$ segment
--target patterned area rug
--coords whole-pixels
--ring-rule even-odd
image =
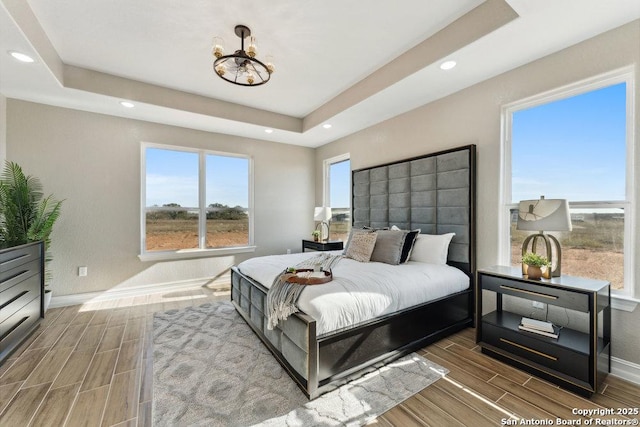
[[[154,314],[153,417],[155,426],[253,426],[305,426],[362,425],[433,383],[449,371],[415,354],[411,354],[324,395],[312,401],[308,400],[236,311],[230,302],[216,302],[194,307]]]

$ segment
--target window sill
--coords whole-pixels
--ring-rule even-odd
[[[611,294],[611,308],[619,310],[629,312],[633,312],[636,308],[639,303],[640,305],[640,300],[624,295],[617,295]]]
[[[206,257],[232,255],[242,253],[254,252],[256,248],[255,246],[246,246],[242,247],[225,248],[215,249],[192,249],[176,251],[169,251],[149,252],[138,255],[139,259],[144,262],[155,261],[163,261],[189,259],[202,258]]]

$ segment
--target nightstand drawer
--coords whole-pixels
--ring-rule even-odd
[[[323,243],[319,242],[314,242],[309,241],[305,242],[305,249],[310,249],[314,250],[319,251],[323,250]]]
[[[525,333],[516,332],[487,323],[483,323],[483,342],[490,345],[522,358],[585,382],[589,382],[589,356],[540,340]]]
[[[307,249],[318,251],[326,251],[343,250],[343,242],[339,240],[331,241],[320,241],[302,240],[302,247],[303,253]]]
[[[586,294],[558,289],[547,284],[543,285],[536,285],[529,282],[521,282],[509,279],[482,274],[480,274],[481,288],[507,295],[511,295],[526,299],[533,300],[582,312],[589,312],[589,296]]]

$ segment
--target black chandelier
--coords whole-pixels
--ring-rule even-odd
[[[271,75],[274,71],[274,67],[268,56],[265,63],[256,58],[257,51],[255,43],[255,38],[251,36],[251,30],[246,26],[238,24],[235,28],[235,33],[241,40],[241,47],[232,54],[224,55],[224,49],[222,39],[214,36],[213,54],[216,58],[213,65],[213,68],[217,75],[223,79],[234,84],[245,86],[257,86],[267,83],[270,79]],[[245,38],[250,37],[249,44],[245,52]]]

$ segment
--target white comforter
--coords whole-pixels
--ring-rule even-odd
[[[325,284],[308,286],[302,292],[297,305],[300,310],[316,319],[318,336],[349,327],[368,320],[467,289],[469,285],[469,278],[458,269],[450,266],[411,262],[395,266],[376,262],[362,263],[344,257],[333,269],[333,280]],[[304,260],[318,255],[317,251],[295,254],[258,257],[247,260],[237,265],[240,271],[269,288],[278,274],[288,267],[292,267]],[[342,253],[333,250],[332,255]]]

